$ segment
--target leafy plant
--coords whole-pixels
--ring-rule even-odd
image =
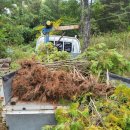
[[[64,51],[58,51],[56,47],[53,47],[55,46],[51,43],[44,44],[44,43],[40,45],[37,54],[38,52],[38,54],[37,58],[45,62],[50,62],[63,60],[70,59],[70,54],[68,52]]]
[[[7,56],[6,50],[6,46],[3,44],[1,44],[0,47],[0,58],[6,58]]]
[[[124,72],[126,72],[130,71],[130,62],[126,59],[125,59],[123,55],[119,54],[116,50],[117,49],[108,49],[106,45],[103,43],[99,43],[101,44],[98,44],[89,48],[82,54],[77,58],[81,59],[79,58],[86,58],[89,62],[90,60],[90,70],[91,72],[96,74],[101,73],[104,71],[108,70],[107,69],[111,72],[118,74],[124,74]]]
[[[14,70],[19,68],[20,66],[18,62],[21,60],[26,59],[24,58],[28,58],[32,59],[30,58],[35,57],[34,48],[31,47],[33,46],[27,45],[21,45],[17,46],[9,46],[6,52],[7,57],[10,57],[12,61],[11,64],[11,69],[15,69]]]
[[[80,103],[78,101],[69,105],[69,107],[63,107],[57,108],[55,115],[57,121],[57,125],[53,126],[46,127],[45,126],[43,130],[130,130],[130,95],[127,93],[130,93],[130,88],[127,87],[122,84],[116,87],[114,94],[106,98],[101,98],[95,99],[92,95],[89,102],[88,103],[84,102]],[[125,97],[125,102],[124,100]],[[48,128],[50,129],[45,129]]]

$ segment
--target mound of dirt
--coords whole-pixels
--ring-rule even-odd
[[[90,78],[83,77],[81,73],[77,71],[75,71],[72,73],[61,70],[51,70],[41,64],[38,64],[34,61],[28,60],[21,62],[21,69],[17,71],[17,72],[12,82],[12,90],[13,97],[18,97],[19,100],[24,101],[38,101],[42,102],[55,101],[59,101],[59,99],[64,98],[62,99],[72,100],[72,99],[74,95],[78,96],[83,93],[87,92],[91,92],[98,96],[103,95],[109,94],[112,92],[113,88],[112,86],[107,86],[106,84],[102,83],[97,83],[95,80],[95,79],[88,77]]]

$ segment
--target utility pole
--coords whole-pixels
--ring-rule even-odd
[[[88,46],[90,42],[90,20],[91,8],[92,0],[91,1],[90,3],[89,0],[82,0],[82,10],[85,10],[81,12],[83,13],[82,16],[84,18],[80,18],[84,21],[82,21],[83,31],[83,44],[82,51],[84,51]]]

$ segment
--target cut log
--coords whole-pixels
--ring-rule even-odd
[[[0,71],[8,71],[10,69],[8,68],[0,68]]]
[[[0,59],[0,64],[3,63],[11,63],[11,58],[8,58],[4,59]]]
[[[64,30],[68,30],[79,29],[79,25],[70,25],[68,26],[63,26],[55,27],[55,30],[60,31]]]
[[[0,64],[0,67],[3,68],[9,68],[10,64],[8,63],[2,63],[4,64]]]
[[[11,100],[10,104],[12,105],[16,105],[17,101],[18,101],[18,97],[13,97]]]

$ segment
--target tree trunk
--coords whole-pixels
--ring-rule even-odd
[[[83,39],[83,30],[84,18],[84,4],[83,0],[81,0],[81,6],[80,4],[81,8],[81,14],[80,27],[80,34],[82,37]]]
[[[84,0],[82,1],[84,6],[83,9],[84,7],[84,14],[83,12],[84,17],[83,28],[83,44],[82,51],[84,51],[88,46],[90,42],[90,7],[91,3],[90,5],[89,0]]]
[[[83,33],[83,51],[87,48],[90,42],[90,22],[89,17],[86,17],[84,28]]]

